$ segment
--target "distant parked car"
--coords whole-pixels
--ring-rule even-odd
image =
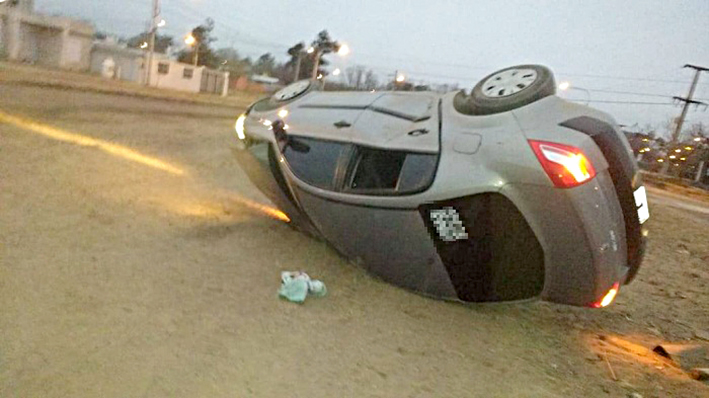
[[[522,65],[501,70],[484,78],[469,94],[463,91],[444,94],[425,92],[320,92],[314,82],[299,81],[250,106],[236,121],[236,156],[254,184],[288,215],[293,226],[327,241],[338,251],[388,282],[426,295],[468,302],[500,301],[533,298],[580,306],[601,307],[611,303],[621,285],[632,281],[643,258],[645,243],[643,224],[649,216],[645,192],[629,144],[610,115],[557,98],[552,71],[540,65]]]

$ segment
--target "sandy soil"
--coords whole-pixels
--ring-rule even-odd
[[[617,302],[605,310],[591,310],[537,302],[485,305],[460,305],[428,299],[380,282],[338,256],[326,244],[307,238],[259,210],[253,202],[267,203],[242,174],[229,152],[235,110],[34,87],[0,86],[0,110],[71,132],[121,144],[185,170],[180,176],[114,155],[95,145],[81,146],[52,139],[16,124],[0,123],[0,397],[624,397],[635,391],[645,397],[709,397],[709,385],[692,380],[676,367],[645,350],[663,342],[705,343],[695,335],[709,328],[709,215],[661,201],[662,192],[651,194],[650,247],[637,281],[623,288]],[[281,270],[303,270],[326,282],[330,295],[298,305],[279,300],[276,294]]]

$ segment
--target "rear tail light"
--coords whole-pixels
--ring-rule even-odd
[[[561,188],[571,188],[582,184],[590,180],[595,177],[596,173],[593,166],[580,149],[574,147],[556,143],[530,140],[529,142],[535,154],[546,172],[556,187]]]

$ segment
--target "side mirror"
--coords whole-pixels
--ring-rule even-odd
[[[285,123],[281,120],[276,120],[272,123],[271,128],[274,133],[275,138],[279,145],[283,145],[288,141],[288,137],[285,128]]]

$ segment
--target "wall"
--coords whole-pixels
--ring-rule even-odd
[[[77,70],[85,70],[89,69],[91,44],[94,29],[90,24],[68,18],[43,15],[31,12],[32,1],[22,2],[23,7],[0,7],[0,16],[3,20],[2,39],[2,50],[9,59],[41,64],[46,66]]]
[[[18,3],[17,8],[22,10],[26,12],[33,12],[34,10],[34,0],[19,0]]]
[[[6,36],[7,34],[7,27],[6,16],[0,13],[0,59],[7,57],[7,48],[6,50],[7,40]]]
[[[55,29],[51,29],[33,26],[32,29],[33,37],[33,43],[36,47],[34,63],[35,62],[39,64],[53,67],[57,67],[60,65],[61,31]]]
[[[100,44],[95,44],[91,54],[91,64],[90,71],[99,74],[102,72],[104,59],[112,58],[115,64],[116,78],[119,79],[139,83],[143,83],[142,65],[145,58],[134,50],[127,49],[116,46],[112,48],[104,46]]]
[[[217,70],[207,69],[203,70],[201,82],[200,91],[226,96],[228,92],[229,77],[229,73]]]
[[[65,69],[84,71],[89,69],[92,43],[92,37],[81,34],[65,31],[62,35],[61,59],[60,66]]]
[[[35,30],[33,26],[20,22],[18,32],[18,50],[15,56],[18,61],[34,63],[37,61],[37,45],[34,32]]]
[[[203,67],[195,67],[191,65],[163,59],[154,59],[152,65],[150,85],[155,87],[171,89],[196,93],[200,91]],[[160,63],[169,65],[168,73],[157,73]],[[185,69],[193,69],[192,78],[185,78],[183,75]]]

